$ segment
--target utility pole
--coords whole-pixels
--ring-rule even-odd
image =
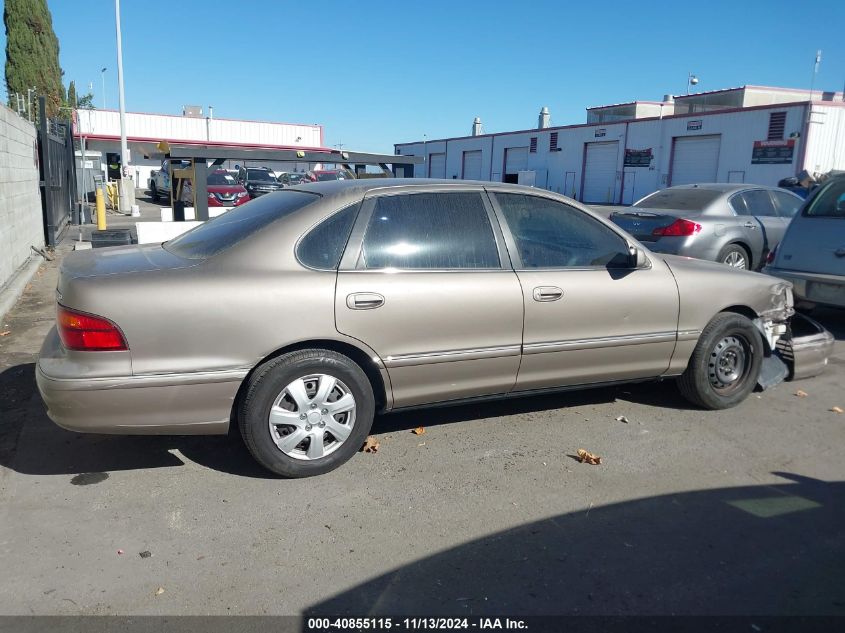
[[[134,182],[129,176],[129,170],[131,159],[128,147],[125,123],[125,106],[121,35],[120,0],[115,0],[115,12],[118,80],[119,100],[119,111],[121,142],[121,171],[119,208],[120,212],[127,214],[131,212],[131,207],[134,203]]]
[[[107,71],[107,67],[103,67],[101,70],[102,86],[102,93],[103,109],[105,110],[107,107],[106,95],[105,78],[105,72]]]
[[[817,50],[814,63],[813,72],[811,77],[810,94],[810,101],[814,100],[813,99],[813,95],[815,80],[819,69],[820,61],[821,63],[822,52],[821,50]]]

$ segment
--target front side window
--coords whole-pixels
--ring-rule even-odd
[[[524,269],[542,268],[593,267],[625,268],[630,266],[628,245],[624,239],[613,231],[588,215],[568,205],[549,199],[523,194],[497,193],[496,198],[515,241],[517,250]]]
[[[363,242],[363,255],[366,269],[394,268],[399,269],[488,269],[501,267],[493,231],[481,195],[473,192],[419,193],[379,197],[376,201]]]
[[[805,217],[845,218],[845,178],[837,178],[822,191],[818,193],[804,213]]]
[[[301,240],[297,249],[297,256],[302,264],[309,267],[324,270],[335,270],[338,266],[345,246],[347,242],[355,220],[359,203],[356,203],[334,214],[313,229]]]

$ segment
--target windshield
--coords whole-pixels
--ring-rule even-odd
[[[819,192],[804,213],[804,217],[845,218],[845,178],[838,178],[832,182],[823,190]]]
[[[254,170],[250,169],[247,176],[248,180],[253,181],[260,181],[275,182],[275,178],[273,176],[269,171],[261,170]]]
[[[683,189],[667,189],[656,192],[632,205],[637,208],[668,209],[694,211],[702,211],[719,197],[723,192],[705,189],[693,188]]]
[[[208,175],[207,184],[212,185],[231,186],[237,184],[237,182],[232,175],[225,172],[216,172]]]
[[[178,256],[190,259],[203,259],[212,257],[277,220],[290,214],[319,199],[319,197],[312,194],[283,190],[276,195],[260,197],[225,213],[202,224],[174,239],[163,244],[166,250]]]
[[[318,181],[325,181],[341,179],[339,172],[317,172],[316,175]]]

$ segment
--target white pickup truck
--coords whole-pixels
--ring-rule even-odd
[[[182,159],[173,160],[169,159],[164,159],[159,170],[152,172],[147,184],[152,200],[157,202],[163,197],[169,197],[171,192],[171,179],[170,174],[171,168],[176,169],[186,168],[190,167],[190,161]]]

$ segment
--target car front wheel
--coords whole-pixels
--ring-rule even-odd
[[[239,411],[239,425],[245,443],[255,459],[271,472],[291,478],[319,475],[335,469],[351,458],[362,446],[372,426],[375,404],[371,384],[362,369],[348,357],[329,350],[307,349],[282,355],[257,368],[249,380],[247,391]]]
[[[683,396],[692,403],[710,410],[724,409],[737,405],[751,393],[758,380],[764,353],[762,336],[750,319],[740,314],[724,312],[719,314],[705,327],[684,373],[678,380],[678,386]]]

